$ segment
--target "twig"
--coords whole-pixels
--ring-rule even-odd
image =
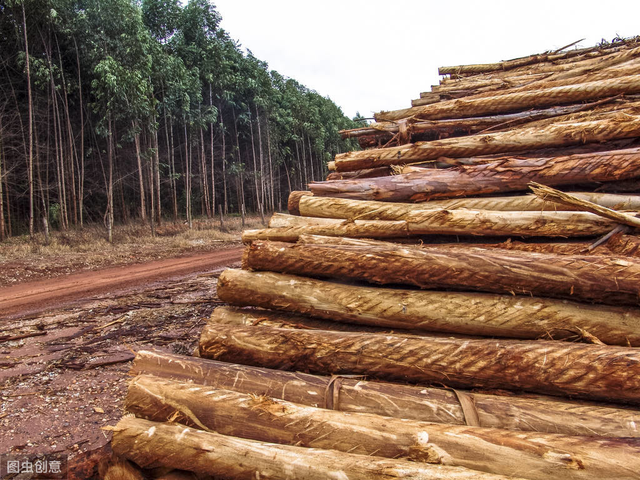
[[[23,339],[38,336],[46,335],[48,333],[44,331],[36,331],[38,332],[33,332],[12,336],[4,336],[0,337],[0,342],[5,342]]]

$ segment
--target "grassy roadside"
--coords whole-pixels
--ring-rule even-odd
[[[44,235],[38,234],[33,242],[27,236],[13,237],[0,244],[0,287],[27,281],[53,277],[74,272],[135,263],[179,256],[192,253],[204,252],[240,242],[240,236],[243,229],[240,217],[226,217],[224,222],[225,230],[221,231],[219,220],[202,218],[194,220],[193,229],[189,230],[183,222],[164,222],[157,229],[157,235],[152,237],[149,224],[138,222],[115,226],[113,245],[107,242],[105,228],[96,224],[60,232],[52,232],[49,245],[44,245]],[[245,229],[262,227],[260,216],[246,217]]]

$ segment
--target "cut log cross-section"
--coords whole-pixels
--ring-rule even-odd
[[[264,395],[306,405],[350,412],[370,413],[401,418],[460,425],[472,424],[468,417],[475,416],[479,426],[572,435],[594,435],[610,437],[640,437],[640,410],[614,408],[610,405],[546,398],[541,396],[531,397],[492,395],[465,391],[368,381],[357,378],[318,376],[297,372],[290,372],[149,351],[139,351],[132,366],[132,375],[146,374],[257,395]],[[474,407],[472,415],[466,415],[459,398],[469,398]]]
[[[313,373],[366,375],[381,379],[422,384],[440,383],[453,387],[523,390],[540,393],[589,399],[640,404],[640,353],[637,349],[604,345],[576,344],[552,341],[536,341],[455,339],[312,330],[242,327],[209,324],[204,328],[200,341],[200,354],[205,358],[283,369],[309,371]]]
[[[160,379],[149,376],[138,376],[131,382],[125,403],[126,410],[146,419],[160,421],[170,417],[186,425],[236,437],[287,445],[294,445],[390,458],[406,458],[419,462],[456,466],[501,475],[517,475],[534,480],[545,480],[550,477],[581,479],[588,475],[602,479],[631,478],[629,472],[640,469],[640,439],[617,439],[516,432],[498,429],[436,424],[369,414],[356,414],[310,407],[281,400]]]

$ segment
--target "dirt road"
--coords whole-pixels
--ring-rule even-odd
[[[243,247],[216,250],[205,254],[149,262],[145,263],[76,274],[50,279],[26,283],[0,289],[0,320],[32,314],[63,305],[84,300],[94,295],[131,287],[135,287],[181,275],[202,272],[237,262],[241,258]]]

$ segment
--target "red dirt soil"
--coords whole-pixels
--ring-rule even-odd
[[[0,289],[0,319],[10,319],[47,310],[65,304],[85,300],[92,295],[100,294],[191,273],[204,272],[236,262],[241,258],[243,247],[222,249],[204,254],[149,262],[141,264],[112,268],[26,283]]]

